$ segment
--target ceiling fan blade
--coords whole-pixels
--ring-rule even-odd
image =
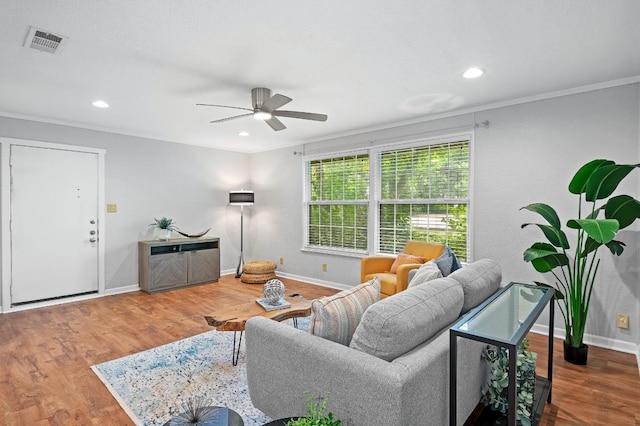
[[[286,129],[286,126],[279,120],[276,117],[272,116],[271,118],[264,120],[274,131],[278,131]]]
[[[252,112],[248,114],[237,115],[239,116],[234,116],[216,120],[210,121],[210,123],[219,123],[228,121],[240,118],[245,117],[253,116],[255,114]]]
[[[249,111],[253,111],[252,109],[240,107],[229,106],[225,105],[207,104],[197,103],[196,106],[207,106],[218,107],[236,109]]]
[[[277,110],[272,112],[272,115],[276,116],[294,118],[310,120],[319,121],[326,121],[328,117],[324,114],[320,114],[304,112],[294,111],[285,111]]]
[[[260,109],[264,111],[271,112],[287,104],[293,100],[285,95],[276,94],[271,97],[263,103]]]

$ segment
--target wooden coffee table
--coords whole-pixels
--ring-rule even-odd
[[[240,346],[246,322],[250,318],[258,316],[262,316],[279,322],[289,319],[293,319],[295,328],[297,325],[297,318],[311,315],[311,302],[298,294],[293,294],[283,298],[291,304],[289,308],[267,311],[258,304],[254,298],[244,303],[219,310],[212,316],[204,316],[207,323],[218,331],[234,331],[234,344],[232,356],[232,362],[235,367],[237,365],[240,352]],[[236,345],[236,336],[239,331],[239,336],[237,346]]]

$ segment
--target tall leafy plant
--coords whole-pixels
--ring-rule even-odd
[[[578,196],[577,218],[568,220],[566,224],[567,228],[574,230],[576,238],[572,249],[556,212],[551,206],[541,203],[531,204],[522,208],[537,213],[546,220],[547,224],[529,223],[522,224],[522,228],[532,225],[536,226],[542,231],[548,242],[537,242],[524,251],[524,260],[531,263],[536,270],[542,273],[551,272],[555,278],[556,296],[564,319],[566,332],[565,342],[576,348],[582,347],[589,307],[598,269],[600,265],[599,250],[604,246],[614,255],[621,256],[625,247],[624,243],[615,239],[618,231],[627,227],[640,217],[640,202],[629,195],[611,196],[622,180],[640,165],[617,164],[611,160],[598,159],[590,162],[581,167],[574,176],[569,185],[569,192]],[[546,286],[550,285],[536,282],[536,284]]]

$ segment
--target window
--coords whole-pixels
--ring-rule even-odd
[[[418,240],[449,245],[460,260],[467,261],[467,234],[469,186],[469,141],[459,141],[429,145],[424,145],[402,149],[381,151],[378,156],[379,184],[379,204],[377,234],[378,244],[377,251],[384,253],[399,253],[408,240]]]
[[[305,249],[358,255],[373,252],[393,254],[400,252],[408,240],[418,240],[449,245],[462,262],[468,259],[468,239],[470,148],[470,138],[425,140],[408,145],[373,148],[366,152],[355,154],[335,154],[327,158],[305,160],[305,189],[306,233]]]
[[[368,246],[369,154],[361,154],[314,160],[307,162],[307,197],[308,221],[306,246],[312,248],[322,248],[331,250],[359,252],[366,253]]]

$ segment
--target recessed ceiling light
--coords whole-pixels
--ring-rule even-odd
[[[108,108],[109,106],[109,104],[104,101],[100,100],[97,100],[93,102],[92,101],[92,105],[98,108]]]
[[[249,133],[245,131],[241,131],[237,134],[240,136],[245,137],[249,136]]]
[[[468,79],[472,79],[477,78],[483,75],[484,74],[484,70],[480,68],[474,67],[467,69],[463,74],[463,77]]]

